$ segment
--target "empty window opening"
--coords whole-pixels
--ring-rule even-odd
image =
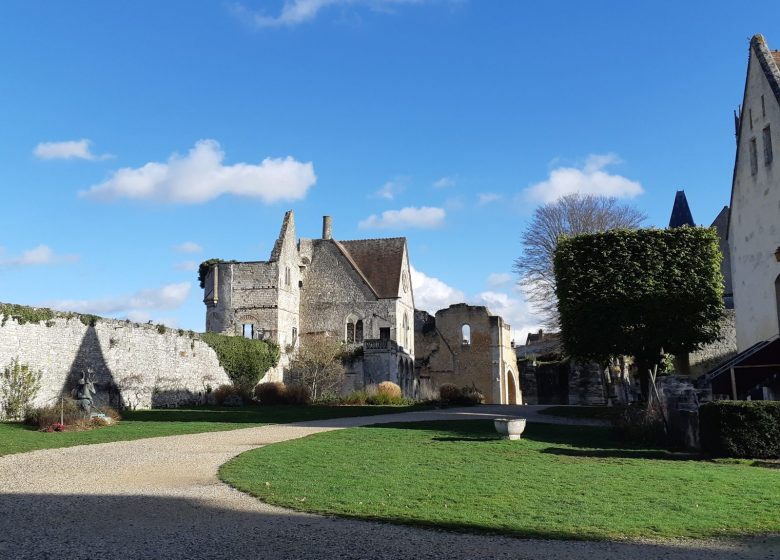
[[[354,343],[355,341],[355,327],[354,323],[350,321],[350,322],[347,323],[346,328],[346,342],[349,343]]]
[[[296,327],[292,327],[292,335],[291,344],[294,345],[296,344],[297,340],[297,336],[298,332]]]
[[[290,268],[286,266],[285,271],[285,285],[289,287],[291,284],[291,277]]]
[[[364,336],[364,329],[362,320],[358,320],[355,324],[355,342],[363,342]]]
[[[766,117],[765,102],[763,94],[761,97],[762,115],[764,117]]]
[[[390,338],[390,328],[388,327],[380,327],[379,332],[380,330],[380,339],[383,340],[389,340]]]
[[[763,129],[763,136],[764,158],[765,165],[771,164],[773,159],[773,153],[771,135],[771,131],[769,125]]]
[[[462,344],[465,345],[470,345],[471,343],[471,338],[470,327],[467,323],[462,326]]]
[[[242,327],[242,333],[244,338],[253,339],[254,337],[254,325],[250,323],[248,324],[243,324]]]
[[[757,152],[756,139],[754,138],[749,141],[749,153],[750,159],[751,175],[756,175],[758,170],[757,159]]]
[[[749,109],[749,123],[750,129],[752,132],[753,128],[752,109]]]

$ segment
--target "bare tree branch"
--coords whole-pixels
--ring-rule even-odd
[[[524,289],[533,308],[548,329],[558,331],[558,316],[553,267],[554,253],[559,237],[587,233],[592,233],[614,229],[637,229],[646,218],[642,212],[632,206],[619,203],[615,198],[578,194],[574,193],[537,208],[530,222],[521,237],[522,254],[514,262],[514,271],[520,276],[519,283]]]

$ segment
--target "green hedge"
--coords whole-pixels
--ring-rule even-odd
[[[758,458],[780,458],[780,401],[718,401],[702,405],[699,410],[699,425],[701,446],[704,451],[713,455],[720,456]]]
[[[227,336],[214,333],[205,333],[200,335],[201,339],[214,349],[222,366],[230,377],[234,385],[240,390],[250,394],[254,387],[263,377],[268,370],[277,365],[280,355],[279,347],[275,343],[249,339],[239,336]]]
[[[615,355],[628,354],[645,361],[659,362],[660,350],[675,354],[686,354],[718,339],[723,306],[722,295],[721,256],[714,228],[684,227],[670,230],[647,229],[633,230],[615,230],[560,239],[555,252],[554,265],[562,339],[567,352],[576,357],[602,362]]]

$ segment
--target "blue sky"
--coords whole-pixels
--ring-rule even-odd
[[[676,189],[684,187],[696,222],[708,225],[728,199],[735,146],[732,113],[741,100],[750,36],[761,31],[772,48],[780,49],[780,9],[775,2],[742,3],[617,1],[536,3],[505,0],[305,0],[224,2],[28,2],[19,0],[0,6],[0,46],[3,80],[0,90],[0,184],[3,195],[0,240],[0,301],[60,307],[202,330],[206,316],[192,266],[209,257],[244,260],[267,260],[285,210],[295,209],[299,236],[319,237],[323,213],[334,216],[334,237],[345,239],[402,235],[408,237],[418,306],[432,310],[460,301],[485,304],[514,324],[519,339],[538,323],[514,285],[511,269],[523,229],[535,205],[570,191],[612,194],[633,203],[648,215],[648,225],[666,226]]]

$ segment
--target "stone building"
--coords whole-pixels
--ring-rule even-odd
[[[266,380],[283,380],[284,371],[302,336],[320,334],[337,337],[354,348],[362,348],[363,356],[350,364],[347,387],[354,388],[387,380],[400,384],[407,395],[413,396],[417,389],[414,373],[414,304],[406,239],[398,238],[339,241],[332,238],[332,219],[328,216],[323,217],[323,234],[321,239],[297,239],[293,211],[287,211],[280,232],[268,261],[244,262],[224,262],[212,265],[205,278],[206,331],[273,341],[279,344],[282,354],[279,366],[266,375]]]
[[[774,161],[774,147],[780,145],[780,51],[769,51],[763,35],[755,35],[750,42],[746,81],[741,109],[736,121],[737,144],[730,204],[731,213],[728,225],[728,242],[731,255],[737,345],[740,352],[778,335],[780,328],[780,170]]]
[[[472,306],[460,303],[438,311],[432,316],[424,311],[415,310],[415,366],[421,382],[435,391],[443,384],[450,383],[458,387],[475,386],[485,397],[487,404],[522,404],[522,394],[517,373],[517,360],[512,346],[511,327],[499,316],[493,315],[485,306]]]

